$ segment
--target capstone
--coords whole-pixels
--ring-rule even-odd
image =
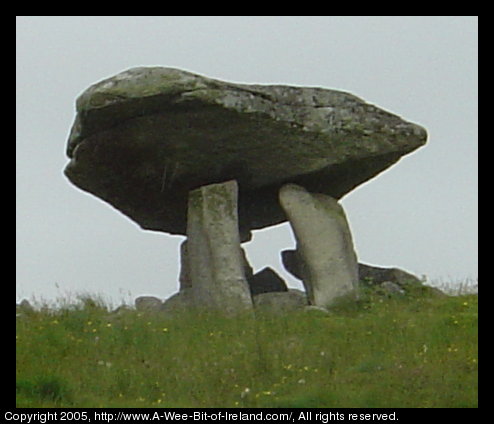
[[[403,156],[425,144],[427,134],[423,128],[369,103],[350,93],[324,88],[275,85],[237,84],[213,79],[177,69],[160,67],[140,67],[125,71],[92,85],[79,96],[76,103],[77,114],[67,143],[67,154],[70,160],[64,172],[72,183],[109,203],[146,229],[185,235],[189,191],[207,185],[235,179],[239,185],[239,223],[242,241],[249,240],[251,229],[259,229],[283,222],[286,218],[278,202],[278,193],[281,186],[289,182],[301,185],[311,192],[324,193],[337,199],[394,164]]]

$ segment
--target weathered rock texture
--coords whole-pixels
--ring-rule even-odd
[[[277,313],[290,312],[298,309],[302,309],[308,306],[307,295],[303,292],[296,289],[291,289],[281,292],[271,292],[261,293],[253,296],[253,301],[256,308],[273,313]]]
[[[421,285],[422,281],[417,277],[403,270],[396,268],[389,268],[373,266],[365,264],[359,264],[359,278],[368,285],[379,285],[386,281],[394,283],[401,287],[409,285]]]
[[[362,284],[368,286],[379,289],[384,294],[399,294],[404,295],[410,293],[420,293],[424,295],[435,296],[446,296],[446,294],[439,289],[434,287],[427,286],[416,276],[398,268],[390,267],[389,268],[373,266],[365,264],[359,264],[359,277]]]
[[[434,296],[444,296],[445,294],[440,290],[434,287],[426,286],[419,278],[414,275],[395,267],[379,267],[360,263],[358,264],[359,276],[359,283],[363,286],[376,289],[378,293],[386,295],[406,295],[410,293],[417,293],[417,288],[422,294]],[[284,268],[299,280],[303,279],[301,268],[302,265],[296,250],[290,249],[281,252],[282,261]]]
[[[342,298],[357,297],[358,285],[358,264],[349,227],[343,210],[336,200],[327,195],[310,193],[302,187],[293,184],[289,184],[282,187],[280,191],[280,202],[286,213],[297,242],[297,250],[300,261],[300,272],[310,304],[325,307],[329,307]]]
[[[95,84],[82,93],[77,100],[77,115],[70,134],[67,151],[70,161],[64,173],[76,186],[103,199],[138,223],[141,228],[185,235],[188,197],[189,191],[205,185],[236,179],[239,184],[239,215],[242,240],[248,240],[250,229],[257,229],[283,222],[286,218],[277,201],[279,188],[287,182],[300,184],[311,192],[325,193],[337,199],[395,163],[399,158],[423,145],[426,140],[426,131],[421,127],[368,103],[349,93],[321,88],[236,84],[215,80],[172,68],[153,67],[131,69]]]
[[[237,213],[237,185],[235,181],[229,181],[224,183],[205,186],[190,192],[189,199],[187,227],[187,257],[191,291],[195,306],[211,309],[216,309],[229,314],[240,312],[244,310],[252,309],[252,301],[248,284],[244,270],[244,257],[240,247]]]
[[[194,305],[193,291],[191,288],[183,289],[166,299],[163,304],[160,311],[166,315],[179,314],[186,312],[190,312]]]
[[[180,291],[188,289],[192,287],[192,282],[190,278],[189,265],[188,253],[187,246],[187,240],[184,240],[180,246],[180,271],[179,275]],[[243,267],[245,278],[249,281],[249,285],[251,284],[250,281],[253,276],[253,270],[252,266],[248,262],[246,254],[243,248],[241,248]]]

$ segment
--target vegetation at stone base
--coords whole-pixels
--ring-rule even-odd
[[[329,315],[318,311],[302,312],[275,316],[267,314],[255,320],[248,316],[228,319],[210,314],[167,317],[128,310],[112,314],[99,299],[87,297],[74,304],[56,308],[43,307],[18,313],[16,332],[16,407],[477,407],[478,354],[477,345],[478,296],[473,294],[448,297],[379,297],[369,292],[360,303],[343,305]]]

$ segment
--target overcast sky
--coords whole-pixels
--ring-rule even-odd
[[[476,17],[17,17],[16,38],[16,276],[16,297],[51,301],[58,297],[73,297],[81,293],[95,293],[116,304],[146,294],[166,298],[178,290],[179,244],[185,238],[143,230],[111,206],[70,184],[64,176],[66,142],[75,114],[75,98],[91,84],[129,68],[140,66],[160,66],[175,67],[231,82],[315,86],[345,90],[428,129],[429,143],[341,199],[352,228],[358,261],[383,266],[396,266],[438,283],[477,279],[478,207],[478,114],[477,43],[478,21]],[[253,241],[245,245],[249,259],[256,271],[271,265],[285,278],[290,286],[300,288],[301,284],[283,271],[278,252],[295,244],[288,224],[254,232]]]

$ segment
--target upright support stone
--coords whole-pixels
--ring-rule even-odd
[[[207,185],[194,190],[189,193],[187,228],[187,249],[188,275],[195,305],[202,308],[219,310],[229,315],[253,308],[249,287],[244,270],[244,257],[241,250],[238,223],[237,201],[238,189],[236,181],[232,180],[224,183]]]
[[[333,305],[340,299],[344,297],[356,298],[358,283],[358,265],[350,231],[344,211],[335,199],[327,195],[310,193],[302,187],[294,184],[287,184],[281,188],[279,196],[281,205],[287,216],[294,233],[297,243],[297,255],[300,261],[300,271],[310,304],[325,307]]]

